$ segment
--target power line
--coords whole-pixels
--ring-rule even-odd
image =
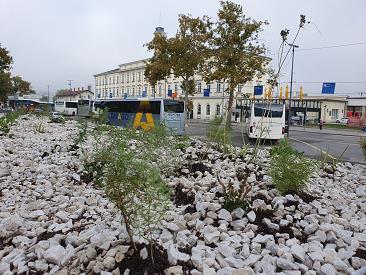
[[[346,47],[351,46],[362,45],[366,44],[366,42],[357,42],[359,43],[354,43],[344,44],[328,46],[319,47],[307,48],[298,49],[297,51],[304,51],[315,50],[326,49],[333,48]]]
[[[366,82],[366,81],[332,81],[332,82],[344,84],[365,84]],[[309,84],[314,83],[324,83],[324,81],[294,81],[294,83],[305,83]],[[281,82],[284,83],[291,83],[288,81],[286,82]]]

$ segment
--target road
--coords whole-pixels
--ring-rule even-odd
[[[323,159],[325,154],[329,154],[334,157],[346,161],[366,164],[365,158],[360,144],[361,132],[330,129],[324,129],[321,131],[316,128],[312,128],[292,127],[290,134],[290,141],[294,148],[308,156],[318,159]],[[232,133],[233,144],[240,147],[243,146],[244,142],[254,145],[254,142],[249,141],[245,133],[245,125],[233,125],[233,135]],[[186,129],[186,133],[191,136],[196,136],[205,137],[208,124],[200,122],[191,122]],[[272,146],[272,142],[265,142],[264,146]]]

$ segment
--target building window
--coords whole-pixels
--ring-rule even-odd
[[[238,84],[238,92],[241,93],[242,89],[242,84]]]
[[[119,97],[119,90],[120,89],[116,88],[116,97]]]
[[[113,75],[113,84],[115,84],[115,77]]]
[[[159,85],[159,96],[162,96],[162,87],[163,86]]]
[[[141,82],[141,72],[138,72],[138,81]]]
[[[124,74],[122,74],[121,77],[121,83],[124,83]]]
[[[120,77],[116,76],[116,84],[119,84],[119,78]]]
[[[129,73],[127,73],[126,76],[126,82],[129,83]]]
[[[207,104],[206,107],[206,115],[210,115],[210,104]]]
[[[121,95],[123,98],[124,94],[124,88],[122,86],[121,91]]]
[[[135,87],[132,87],[132,94],[134,97],[135,93]]]
[[[221,112],[220,107],[220,106],[218,103],[216,106],[216,115],[219,116],[220,114],[220,110]]]
[[[217,92],[219,93],[221,90],[221,84],[218,80],[217,85]]]
[[[209,91],[211,87],[211,86],[212,85],[208,84],[206,86]]]
[[[197,115],[201,115],[201,106],[202,105],[198,104],[197,109]]]
[[[140,97],[141,93],[141,86],[139,84],[138,89],[138,94]]]
[[[132,82],[135,82],[135,73],[132,73]]]
[[[201,83],[198,83],[197,86],[197,93],[201,93]]]
[[[178,86],[179,85],[175,84],[175,89],[176,93],[178,90]]]
[[[129,87],[126,88],[126,92],[129,96],[130,91],[129,93]]]

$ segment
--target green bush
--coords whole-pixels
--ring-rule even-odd
[[[94,149],[88,151],[93,153],[88,155],[84,160],[84,169],[88,177],[93,179],[95,184],[104,189],[107,195],[116,205],[120,210],[125,222],[126,227],[132,245],[134,245],[133,236],[137,235],[146,239],[151,243],[153,233],[157,228],[158,223],[162,220],[170,204],[170,193],[166,184],[160,177],[163,169],[170,165],[174,164],[171,158],[174,154],[169,154],[169,159],[171,163],[167,163],[164,159],[162,151],[177,150],[171,146],[175,143],[173,137],[169,136],[166,129],[158,127],[148,132],[132,129],[134,128],[121,128],[105,125],[102,130],[98,127],[92,134],[94,137]]]
[[[45,129],[43,124],[44,123],[40,122],[36,124],[35,128],[36,132],[41,133],[45,133]]]
[[[224,195],[224,208],[230,212],[237,208],[243,208],[244,210],[248,208],[249,204],[247,199],[247,195],[248,195],[252,188],[250,184],[247,183],[247,179],[249,175],[248,173],[242,174],[244,173],[237,173],[237,177],[239,181],[239,187],[237,188],[235,187],[233,182],[231,180],[226,184],[222,182],[218,174],[217,173],[217,178],[220,185],[222,186]]]
[[[20,110],[18,111],[13,111],[5,114],[4,116],[0,117],[0,132],[8,133],[10,130],[11,124],[15,122],[21,115],[25,114],[25,112]]]
[[[279,142],[279,144],[272,148],[271,153],[270,174],[277,189],[281,194],[286,194],[290,193],[294,194],[298,193],[306,188],[306,184],[310,177],[316,166],[316,162],[304,156],[291,147],[290,143],[285,139],[284,139]]]
[[[220,149],[224,151],[224,152],[228,152],[230,147],[232,144],[231,133],[231,129],[227,127],[223,123],[223,119],[224,118],[216,116],[213,120],[210,121],[207,131],[207,137],[209,142],[212,142],[217,143]]]
[[[74,144],[77,145],[81,144],[82,143],[86,140],[87,134],[87,125],[86,121],[79,121],[78,126],[78,133],[74,140]]]

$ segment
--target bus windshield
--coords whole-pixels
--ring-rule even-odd
[[[266,104],[260,103],[262,104],[255,104],[254,107],[254,116],[257,117],[264,117],[281,118],[283,115],[283,104]]]
[[[172,100],[165,100],[164,103],[164,111],[167,113],[184,113],[184,102]]]
[[[129,100],[125,101],[108,101],[103,103],[101,107],[107,107],[109,112],[115,112],[132,113],[136,113],[140,112],[145,113],[160,114],[160,110],[161,102],[159,101],[150,101],[146,100],[138,101]]]

